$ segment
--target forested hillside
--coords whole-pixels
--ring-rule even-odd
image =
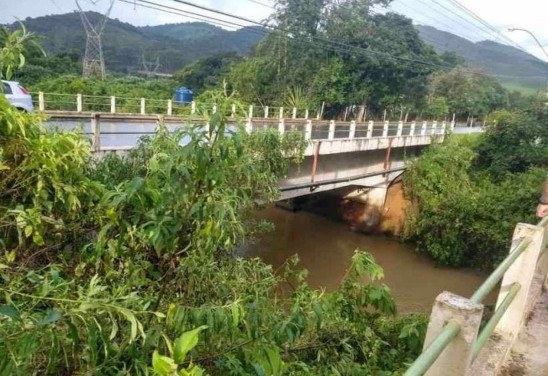
[[[106,25],[103,42],[106,65],[108,70],[125,73],[130,73],[143,68],[141,62],[144,55],[146,60],[155,61],[159,56],[162,72],[172,72],[193,61],[222,52],[236,52],[243,55],[262,38],[262,34],[254,30],[246,28],[236,31],[230,31],[205,23],[198,22],[156,26],[152,27],[138,27],[115,20],[109,20]],[[25,24],[29,30],[41,35],[41,42],[47,53],[54,54],[70,50],[83,54],[85,46],[85,35],[78,12],[26,19]],[[100,14],[91,12],[87,15],[93,23],[99,20]]]
[[[548,64],[525,52],[510,46],[491,41],[482,41],[475,43],[450,33],[428,26],[419,25],[417,27],[423,40],[434,47],[438,53],[453,52],[464,59],[467,65],[480,68],[489,74],[496,75],[503,84],[517,88],[522,87],[533,89],[541,89],[546,86],[546,78],[548,74]]]

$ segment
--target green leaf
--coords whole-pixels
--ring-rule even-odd
[[[164,376],[168,376],[174,373],[177,369],[177,365],[175,364],[174,360],[169,357],[159,355],[158,351],[154,351],[152,359],[152,366],[157,375]]]
[[[59,320],[62,316],[58,311],[52,310],[45,316],[45,317],[38,321],[38,325],[44,326],[55,322]]]
[[[185,359],[188,352],[197,345],[198,341],[198,337],[200,332],[208,328],[208,327],[204,325],[192,330],[184,333],[178,338],[174,342],[174,359],[177,364],[181,364]]]
[[[5,305],[0,305],[0,314],[2,314],[13,319],[18,321],[22,321],[22,320],[18,312],[13,306]]]

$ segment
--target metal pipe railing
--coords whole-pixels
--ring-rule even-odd
[[[442,330],[439,334],[425,350],[420,355],[413,363],[409,369],[404,374],[404,376],[419,376],[424,374],[432,365],[447,346],[458,334],[461,328],[459,323],[455,321],[450,321]]]
[[[523,238],[520,242],[499,265],[482,284],[475,292],[470,299],[473,303],[481,303],[485,298],[495,287],[499,281],[503,278],[504,274],[510,267],[519,256],[523,253],[526,248],[531,242],[531,238]]]
[[[502,302],[497,308],[490,319],[481,332],[478,336],[472,347],[472,358],[475,359],[478,354],[483,347],[489,339],[496,326],[508,308],[515,298],[521,287],[521,285],[516,282],[511,287],[506,296]]]

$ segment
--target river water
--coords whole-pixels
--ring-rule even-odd
[[[370,235],[351,231],[347,224],[322,216],[303,211],[293,212],[273,207],[256,213],[257,218],[267,220],[275,224],[275,230],[264,235],[254,243],[246,246],[243,251],[246,257],[258,256],[275,268],[283,264],[285,260],[294,254],[298,254],[302,267],[308,270],[308,281],[313,288],[324,288],[328,291],[336,288],[349,265],[354,251],[358,249],[371,253],[384,270],[385,278],[383,282],[389,286],[401,313],[412,312],[429,313],[436,296],[445,290],[467,297],[485,280],[486,274],[464,269],[456,269],[436,266],[429,258],[415,251],[414,246],[380,235]]]

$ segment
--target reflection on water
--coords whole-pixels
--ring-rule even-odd
[[[445,290],[467,297],[480,285],[487,275],[468,270],[436,267],[428,258],[415,252],[413,247],[385,237],[369,235],[350,231],[347,225],[330,219],[302,211],[294,213],[278,208],[270,208],[257,213],[257,218],[271,221],[275,226],[275,230],[265,235],[254,244],[247,245],[243,251],[246,257],[258,256],[275,268],[281,265],[289,257],[297,253],[301,261],[301,266],[309,271],[309,282],[312,287],[332,290],[336,288],[349,265],[355,249],[365,250],[371,253],[384,270],[385,276],[384,282],[390,287],[397,304],[399,312],[416,312],[429,313],[436,296]]]

